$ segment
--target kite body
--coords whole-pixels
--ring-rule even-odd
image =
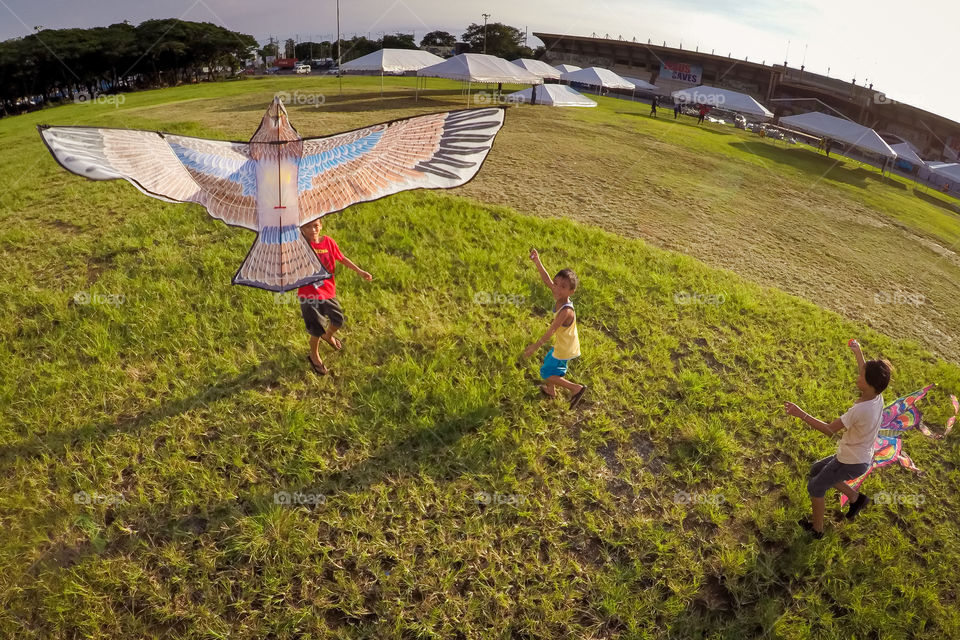
[[[953,394],[951,400],[955,414],[949,418],[942,434],[935,434],[924,424],[920,410],[916,405],[937,385],[929,385],[922,389],[898,399],[886,407],[882,415],[880,431],[892,432],[888,435],[878,435],[875,444],[873,459],[866,473],[845,483],[853,489],[858,489],[870,473],[879,468],[899,462],[901,466],[917,473],[922,473],[902,448],[902,434],[915,428],[928,437],[935,439],[941,439],[948,435],[957,420],[957,414],[960,410],[960,400]],[[841,506],[845,505],[849,499],[841,493]]]
[[[504,121],[503,108],[462,110],[403,119],[325,138],[301,138],[289,122],[283,103],[275,97],[250,142],[225,142],[143,130],[39,126],[40,135],[56,160],[69,171],[94,180],[126,179],[146,195],[170,202],[191,202],[204,206],[213,218],[257,232],[257,238],[232,282],[281,292],[330,277],[298,229],[303,225],[354,204],[417,188],[452,188],[463,184],[476,175]]]

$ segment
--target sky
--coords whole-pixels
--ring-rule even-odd
[[[341,5],[341,31],[346,38],[356,34],[379,38],[383,33],[414,32],[418,41],[428,30],[445,30],[460,36],[467,24],[483,22],[482,13],[490,14],[490,21],[543,32],[631,39],[704,50],[758,62],[804,64],[808,70],[863,84],[872,84],[891,98],[960,121],[960,76],[955,72],[956,43],[960,34],[960,3],[955,0],[739,0],[399,0],[344,0]],[[176,17],[187,20],[215,22],[230,29],[253,35],[264,44],[268,37],[328,40],[336,33],[336,0],[272,3],[261,0],[153,0],[149,3],[126,0],[0,0],[0,40],[26,35],[36,27],[53,28],[104,26],[127,19],[135,24],[150,18]],[[531,35],[529,45],[542,44]]]

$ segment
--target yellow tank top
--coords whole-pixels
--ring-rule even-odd
[[[553,357],[559,360],[566,360],[578,357],[580,354],[580,348],[576,322],[576,315],[569,326],[561,326],[554,334],[554,350]],[[558,309],[557,313],[567,307],[574,309],[573,304],[569,302]]]

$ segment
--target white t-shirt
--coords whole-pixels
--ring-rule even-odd
[[[873,457],[875,441],[880,427],[884,404],[882,396],[878,394],[873,400],[856,403],[841,417],[845,429],[838,446],[836,457],[839,462],[846,464],[871,463]]]

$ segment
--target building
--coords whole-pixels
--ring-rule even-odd
[[[622,40],[543,33],[533,33],[545,43],[544,61],[553,64],[566,63],[584,67],[597,66],[608,68],[621,75],[639,78],[657,85],[667,95],[676,90],[703,84],[731,89],[749,94],[774,111],[775,118],[815,110],[838,113],[875,130],[890,141],[909,141],[926,159],[956,161],[960,152],[960,124],[927,111],[891,100],[871,85],[865,86],[783,65],[736,59],[710,52]]]

